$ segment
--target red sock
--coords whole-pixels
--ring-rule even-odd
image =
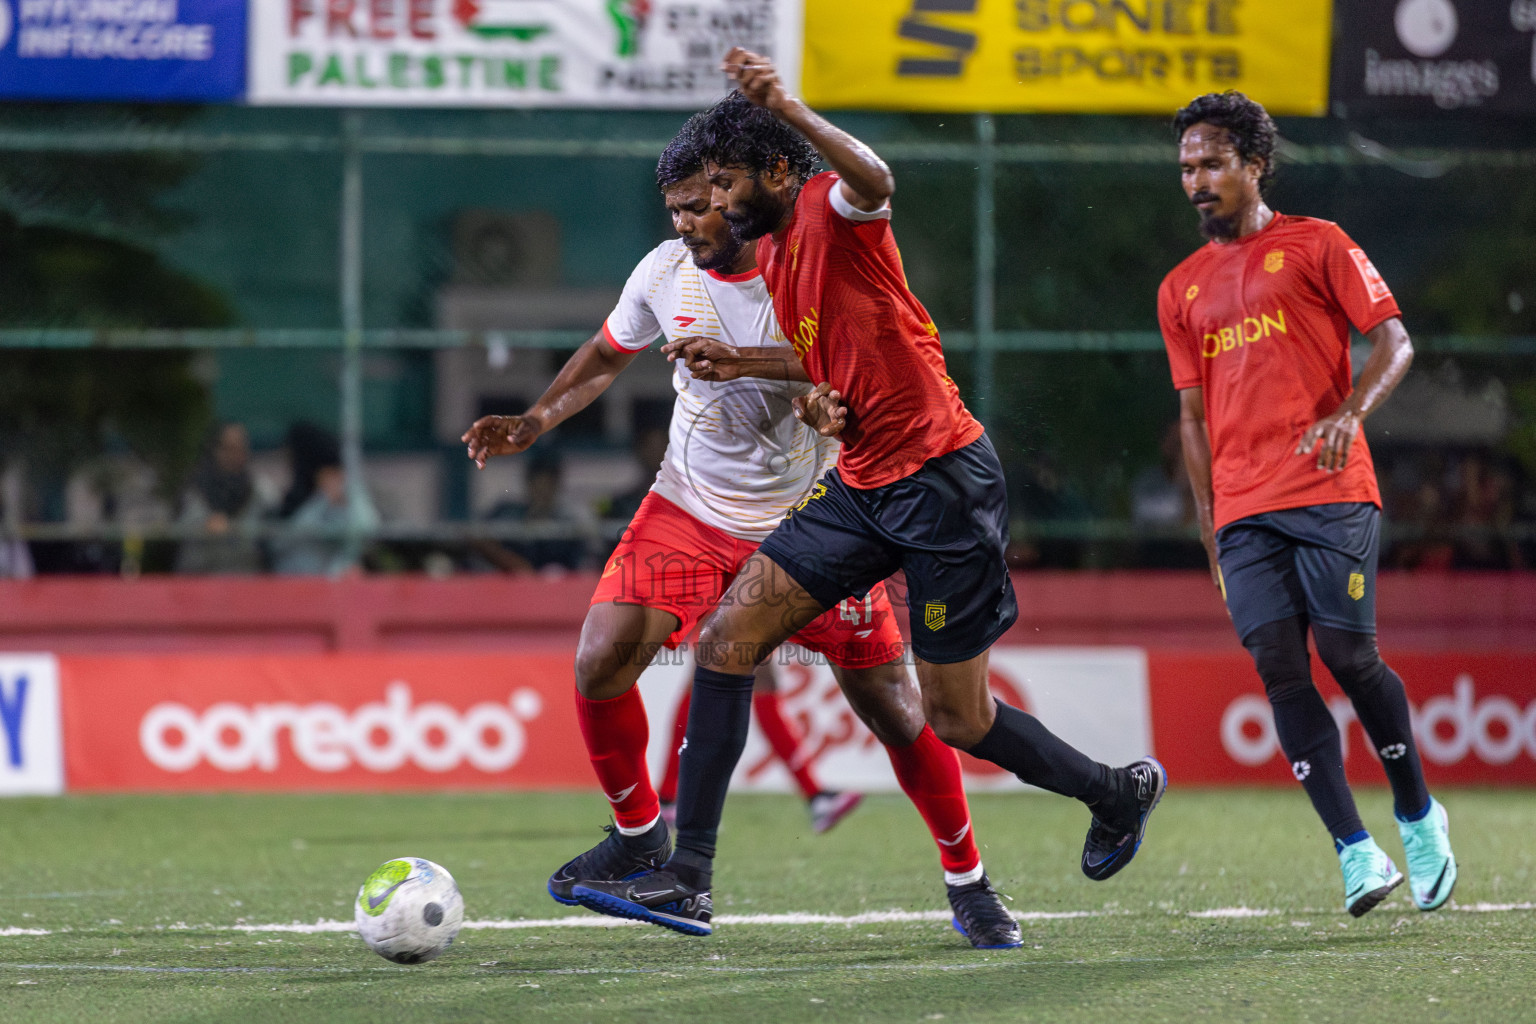
[[[678,783],[680,760],[680,750],[685,738],[691,702],[691,687],[684,691],[682,699],[676,710],[673,724],[672,737],[664,778],[659,791],[659,799],[665,803],[675,803]]]
[[[901,787],[918,809],[938,845],[944,871],[958,874],[974,870],[980,863],[980,856],[974,838],[958,757],[954,749],[940,741],[929,726],[925,726],[917,740],[903,748],[887,747],[887,752]]]
[[[783,715],[780,694],[776,691],[760,691],[753,694],[753,704],[758,724],[777,756],[791,772],[807,801],[822,791],[812,771],[809,756],[801,763],[802,751],[801,736]]]
[[[655,820],[659,814],[659,802],[650,781],[646,760],[648,721],[638,688],[633,687],[618,698],[593,702],[576,693],[577,715],[590,760],[621,828],[640,828]]]

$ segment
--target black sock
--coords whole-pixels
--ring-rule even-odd
[[[1036,717],[997,700],[995,721],[983,739],[967,752],[995,764],[1014,774],[1028,784],[1092,804],[1112,793],[1112,769],[1090,758],[1053,734]]]
[[[1311,679],[1305,620],[1298,616],[1263,624],[1243,639],[1254,659],[1273,711],[1277,738],[1292,768],[1332,838],[1340,841],[1364,830],[1345,776],[1341,743],[1336,723]]]
[[[1413,736],[1409,706],[1403,684],[1399,676],[1381,660],[1374,635],[1315,626],[1313,630],[1320,657],[1354,706],[1356,715],[1382,763],[1394,796],[1394,808],[1398,818],[1409,819],[1423,811],[1429,800],[1420,757]]]
[[[675,851],[665,867],[687,884],[700,889],[709,889],[711,864],[716,850],[718,829],[730,779],[744,748],[750,724],[754,676],[724,674],[701,666],[695,671],[686,736],[679,762]]]

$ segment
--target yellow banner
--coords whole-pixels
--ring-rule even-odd
[[[925,111],[1171,113],[1199,93],[1240,89],[1277,114],[1322,115],[1326,110],[1331,27],[1331,0],[805,0],[803,91],[812,106]]]

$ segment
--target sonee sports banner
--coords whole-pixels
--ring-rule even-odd
[[[264,0],[252,4],[249,102],[256,104],[518,107],[701,108],[729,91],[718,61],[733,44],[777,56],[793,83],[799,54],[799,0],[694,0],[685,4],[659,4],[646,0]]]
[[[1342,117],[1381,114],[1406,115],[1472,111],[1536,114],[1536,0],[1356,0],[1340,8],[1340,36],[1335,55],[1334,110]]]
[[[1010,112],[1171,113],[1199,93],[1240,89],[1278,114],[1320,115],[1326,111],[1331,0],[912,0],[805,0],[804,93],[817,106],[902,110]]]

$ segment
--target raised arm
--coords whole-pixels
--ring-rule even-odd
[[[1413,359],[1413,346],[1400,317],[1392,317],[1365,334],[1373,347],[1354,389],[1336,411],[1314,424],[1304,433],[1296,450],[1298,456],[1317,450],[1317,467],[1327,472],[1337,472],[1345,467],[1351,446],[1363,420],[1386,400],[1404,377]]]
[[[1181,444],[1186,471],[1191,484],[1202,544],[1206,551],[1212,580],[1218,588],[1223,589],[1217,554],[1214,529],[1214,503],[1212,477],[1212,457],[1203,398],[1203,388],[1197,386],[1179,390]]]
[[[523,415],[511,416],[494,415],[480,418],[460,438],[468,447],[468,457],[482,468],[489,457],[525,451],[538,437],[591,404],[635,358],[638,352],[619,352],[600,331],[574,353],[542,396]]]
[[[868,212],[881,209],[894,193],[895,183],[889,168],[869,147],[832,124],[786,90],[771,60],[736,46],[725,56],[721,69],[737,83],[740,90],[749,101],[772,112],[776,117],[800,131],[813,145],[840,178],[843,197],[855,208]]]

